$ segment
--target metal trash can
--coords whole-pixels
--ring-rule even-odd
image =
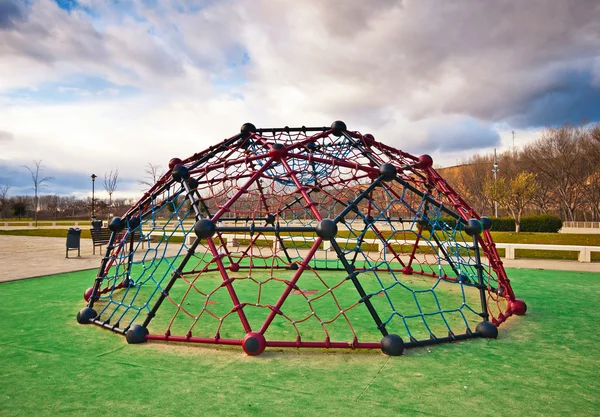
[[[70,257],[69,256],[69,250],[73,250],[78,249],[78,257],[80,257],[80,243],[81,229],[77,228],[69,228],[67,233],[66,248],[66,258]]]
[[[103,222],[102,220],[92,220],[91,222],[92,226],[94,229],[98,229],[102,228]]]

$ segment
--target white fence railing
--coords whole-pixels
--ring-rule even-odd
[[[38,221],[39,228],[50,227],[62,227],[66,228],[71,227],[79,227],[79,221],[76,221],[66,224],[60,222]],[[22,222],[16,221],[12,222],[0,222],[0,226],[5,227],[28,227],[32,228],[35,227],[35,222],[31,222],[25,221]],[[82,222],[84,224],[88,226],[89,222]]]
[[[571,251],[579,253],[578,258],[579,262],[591,263],[591,252],[600,252],[600,246],[559,245],[545,244],[526,244],[504,243],[496,243],[496,247],[505,249],[505,259],[515,259],[515,249],[522,249],[560,251]],[[600,222],[564,222],[564,227],[595,228],[600,228]],[[196,238],[193,232],[185,234],[181,232],[174,232],[173,236],[186,237],[186,244],[191,244]],[[364,242],[373,245],[377,245],[377,252],[383,251],[385,244],[376,239],[365,239]],[[233,234],[222,234],[229,246],[233,240],[248,238],[245,236],[237,236]],[[275,236],[270,236],[266,235],[261,238],[273,241],[273,250],[276,252],[281,249]],[[400,241],[392,243],[395,244],[413,245],[414,241]],[[62,227],[67,228],[72,226],[68,225],[64,226],[53,222],[52,226],[41,227],[41,228],[56,227]],[[329,251],[330,247],[329,242],[324,242],[324,249]],[[421,241],[418,245],[424,246],[431,244]],[[283,239],[286,240],[295,240],[291,236]],[[24,222],[29,224],[29,228],[33,226],[33,222]],[[296,237],[296,239],[302,240],[307,238]],[[79,226],[78,222],[75,222],[75,226]],[[3,224],[8,227],[8,222]],[[190,222],[189,227],[194,226]]]
[[[515,249],[543,250],[552,251],[565,251],[578,252],[578,262],[591,263],[591,252],[600,252],[600,246],[557,245],[541,244],[501,243],[496,243],[496,247],[505,249],[505,259],[515,260]],[[222,238],[227,241],[227,246],[236,245],[232,242],[243,239],[248,240],[248,235],[222,234]],[[372,245],[377,246],[377,252],[381,252],[386,246],[383,242],[377,239],[364,239],[363,242]],[[274,236],[264,235],[260,238],[273,241],[272,248],[273,252],[278,252],[281,248],[278,239]],[[295,240],[304,241],[314,241],[314,238],[310,239],[303,237],[287,237],[282,240],[291,242]],[[415,241],[398,241],[396,242],[388,242],[394,245],[407,245],[411,246],[415,244]],[[419,241],[417,246],[438,246],[433,242]],[[190,244],[197,238],[191,233],[187,235],[187,244]],[[329,241],[324,241],[324,250],[331,250],[331,245]],[[456,246],[456,243],[449,243],[450,247]],[[447,242],[442,243],[445,247]],[[183,236],[183,232],[179,235]]]
[[[566,221],[564,222],[563,223],[563,228],[589,228],[600,229],[600,222],[570,221]]]

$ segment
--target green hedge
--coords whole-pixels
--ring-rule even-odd
[[[492,221],[492,231],[510,231],[514,232],[515,230],[515,223],[513,219],[509,217],[502,217],[498,218],[490,217]]]
[[[561,219],[555,216],[544,214],[545,215],[524,216],[521,220],[521,232],[536,232],[557,233],[562,226],[563,223]],[[515,232],[515,223],[513,219],[509,217],[503,217],[499,218],[489,217],[492,221],[492,231],[502,231]],[[443,217],[443,219],[450,227],[454,227],[456,223],[455,219],[451,217]]]
[[[497,218],[491,217],[490,218],[492,221],[492,231],[515,231],[515,223],[513,219],[508,217]],[[456,219],[449,217],[443,217],[444,222],[450,227],[454,228],[456,224]]]
[[[544,214],[545,215],[530,216],[522,217],[521,222],[521,231],[526,232],[537,232],[556,233],[562,228],[563,222],[561,219],[555,216]]]

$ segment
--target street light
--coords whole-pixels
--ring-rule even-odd
[[[92,216],[91,214],[92,221],[96,218],[95,213],[95,179],[98,177],[94,174],[91,175],[92,183]]]
[[[496,189],[497,185],[497,174],[499,170],[498,160],[497,156],[496,149],[494,149],[494,162],[492,171],[494,175],[494,193],[498,192],[497,191]],[[498,215],[498,203],[496,199],[497,195],[494,195],[495,216],[497,219]]]

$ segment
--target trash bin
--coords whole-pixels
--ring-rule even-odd
[[[92,226],[94,229],[98,229],[102,228],[103,221],[101,220],[92,220],[91,222]]]
[[[78,249],[78,257],[80,257],[80,241],[81,229],[77,228],[69,228],[67,233],[66,248],[66,258],[70,257],[69,256],[69,250],[73,250]]]

